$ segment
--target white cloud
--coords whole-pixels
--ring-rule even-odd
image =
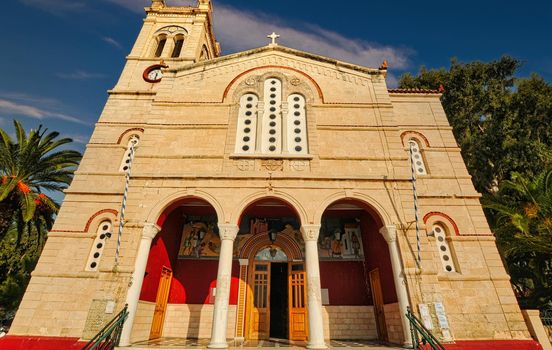
[[[217,6],[215,12],[215,30],[224,50],[240,51],[265,45],[269,42],[266,35],[274,31],[281,35],[279,42],[285,46],[369,67],[379,67],[383,60],[388,59],[391,68],[404,69],[409,65],[409,57],[411,50],[389,46],[384,46],[372,43],[359,39],[351,39],[333,31],[326,30],[318,26],[306,23],[295,26],[262,13],[247,12],[226,6]]]
[[[70,73],[56,73],[59,78],[70,80],[85,80],[98,79],[102,79],[107,77],[107,75],[99,73],[93,73],[80,70]]]
[[[83,121],[76,117],[61,113],[47,110],[21,102],[0,98],[0,113],[13,114],[21,115],[40,120],[44,119],[51,118],[62,120],[74,123],[85,125],[89,125],[89,123]]]
[[[111,45],[119,49],[122,49],[123,47],[118,41],[111,37],[103,37],[102,40]]]
[[[381,45],[360,39],[348,38],[337,32],[324,29],[316,25],[308,23],[298,23],[294,25],[281,18],[261,12],[250,12],[215,2],[214,7],[214,20],[215,32],[224,52],[237,52],[266,45],[269,41],[265,36],[274,31],[281,35],[279,41],[282,45],[304,51],[329,57],[348,62],[370,67],[379,67],[383,60],[388,60],[390,69],[405,70],[410,66],[410,57],[414,51],[407,48]],[[105,0],[119,5],[135,12],[142,13],[143,7],[151,4],[151,0]],[[197,1],[185,0],[169,0],[167,4],[177,6],[192,5]],[[390,74],[388,80],[392,86],[396,81],[396,77]]]

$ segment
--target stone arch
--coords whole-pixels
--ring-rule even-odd
[[[91,216],[88,220],[83,231],[84,232],[89,232],[90,228],[94,228],[98,226],[101,222],[107,220],[111,221],[113,226],[118,217],[118,211],[113,209],[103,209],[98,211]],[[94,229],[94,234],[96,231]]]
[[[203,200],[210,204],[214,209],[217,215],[218,223],[225,223],[225,214],[221,205],[217,199],[209,193],[199,190],[191,191],[183,190],[171,194],[158,201],[150,211],[147,216],[146,222],[158,224],[159,220],[162,219],[162,216],[170,206],[175,204],[183,200],[196,198],[197,199]]]
[[[341,200],[355,200],[363,203],[372,214],[381,221],[382,226],[394,224],[392,218],[382,205],[372,197],[358,192],[340,191],[342,192],[337,192],[327,197],[321,203],[316,210],[312,219],[311,223],[320,223],[324,212],[332,204]]]
[[[423,216],[423,221],[425,225],[426,223],[427,229],[431,229],[434,223],[441,223],[451,235],[453,231],[457,237],[460,235],[459,229],[455,221],[448,215],[444,213],[433,211],[435,212],[430,212]]]
[[[280,69],[292,71],[306,78],[315,89],[317,92],[318,97],[323,104],[324,102],[324,96],[322,90],[319,85],[311,76],[304,72],[300,70],[293,68],[284,66],[272,65],[268,65],[266,66],[256,67],[245,71],[236,76],[228,85],[225,90],[222,99],[223,103],[227,98],[229,93],[233,87],[241,78],[254,71],[265,69]]]
[[[422,146],[425,148],[431,147],[429,142],[426,136],[423,134],[419,132],[411,130],[409,130],[402,132],[401,135],[400,134],[402,145],[406,147],[407,143],[407,139],[413,138],[414,139]]]
[[[296,213],[302,225],[308,223],[308,217],[305,209],[301,203],[300,203],[291,195],[281,191],[275,190],[267,194],[267,191],[260,191],[250,194],[241,200],[239,204],[237,205],[235,210],[230,217],[230,222],[233,223],[239,224],[239,221],[243,214],[246,209],[257,201],[264,199],[268,199],[272,198],[281,200],[290,206]]]
[[[142,128],[132,128],[124,131],[119,137],[117,141],[118,144],[121,144],[126,145],[126,144],[132,135],[137,134],[141,137],[144,131],[144,129]],[[123,142],[124,140],[124,144]]]
[[[272,245],[280,247],[285,252],[289,259],[294,260],[302,260],[303,256],[302,251],[298,243],[290,237],[286,235],[279,235],[274,243],[270,241],[268,235],[264,235],[254,235],[247,240],[242,247],[239,253],[239,257],[242,259],[252,259],[258,251]]]

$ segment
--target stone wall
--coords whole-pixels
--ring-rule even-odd
[[[384,305],[384,310],[389,342],[396,344],[403,344],[404,340],[404,336],[403,329],[399,307],[398,303]]]
[[[324,326],[324,334],[327,339],[378,339],[373,306],[323,306]]]
[[[168,304],[162,332],[162,337],[172,337],[196,339],[201,339],[210,338],[211,334],[214,305],[210,304],[199,305],[189,304]],[[147,340],[149,336],[155,307],[155,303],[150,302],[140,301],[139,303],[131,339],[132,342]],[[228,317],[227,338],[234,338],[235,334],[236,306],[230,304],[228,312]]]

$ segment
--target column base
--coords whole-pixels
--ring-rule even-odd
[[[308,349],[327,349],[328,347],[325,343],[313,344],[308,343],[306,347]]]
[[[212,349],[226,349],[228,348],[228,344],[225,342],[223,343],[210,343],[207,347],[207,348]]]

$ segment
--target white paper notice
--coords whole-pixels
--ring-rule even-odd
[[[449,326],[444,307],[445,306],[441,303],[439,302],[434,304],[436,313],[440,327],[440,328],[445,329],[449,329]]]
[[[433,324],[431,318],[430,312],[427,304],[420,304],[418,305],[421,317],[425,327],[429,330],[433,329]]]

